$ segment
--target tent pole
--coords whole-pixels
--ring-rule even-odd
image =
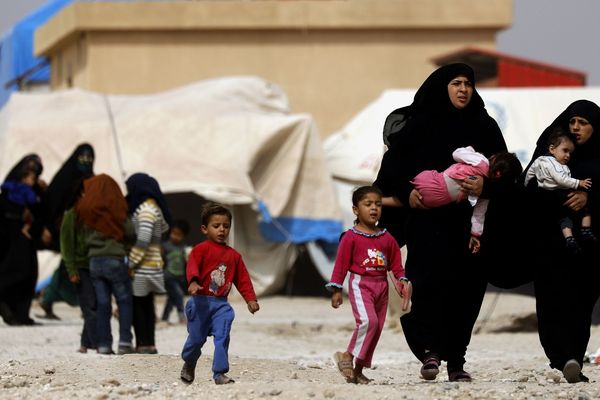
[[[121,178],[122,182],[126,182],[126,174],[123,163],[121,148],[118,138],[115,121],[114,120],[114,116],[110,104],[109,100],[107,95],[103,95],[107,112],[109,118],[112,135],[114,140],[118,163],[121,174]]]

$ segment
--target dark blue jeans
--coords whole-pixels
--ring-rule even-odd
[[[191,296],[185,306],[185,313],[188,320],[187,324],[188,336],[182,351],[182,358],[186,364],[195,367],[201,355],[201,350],[208,336],[213,336],[214,346],[214,353],[212,369],[214,378],[219,374],[225,373],[229,371],[228,353],[231,327],[236,314],[225,297],[201,296]]]
[[[183,302],[187,284],[185,276],[176,276],[165,270],[164,272],[165,286],[167,293],[167,300],[162,315],[162,321],[168,321],[170,313],[175,306],[179,314],[184,314],[184,306]]]
[[[99,351],[108,349],[112,349],[113,340],[111,330],[111,318],[112,314],[111,295],[115,296],[119,314],[119,346],[132,346],[133,336],[131,330],[133,314],[132,287],[131,280],[128,274],[128,268],[123,259],[110,257],[92,257],[90,260],[90,272],[96,295],[97,305],[97,341]]]
[[[79,268],[78,273],[81,281],[75,286],[80,306],[84,321],[83,330],[81,336],[81,346],[92,349],[97,349],[97,344],[96,299],[96,295],[89,269],[85,268]]]

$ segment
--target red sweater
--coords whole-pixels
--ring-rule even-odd
[[[404,277],[405,273],[402,264],[400,249],[394,238],[385,230],[372,235],[366,234],[351,227],[342,237],[338,249],[335,263],[330,282],[336,286],[341,287],[348,272],[364,276],[385,276],[390,269],[397,279]]]
[[[249,274],[241,256],[236,250],[224,244],[220,244],[207,240],[195,246],[190,254],[187,265],[186,270],[187,279],[189,283],[195,280],[202,288],[200,295],[220,297],[225,297],[229,294],[232,283],[234,284],[246,302],[257,300]]]

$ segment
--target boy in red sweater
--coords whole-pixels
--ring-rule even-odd
[[[232,214],[226,207],[212,203],[203,208],[201,229],[208,239],[194,247],[189,257],[186,272],[190,297],[185,308],[188,336],[182,351],[183,367],[181,371],[181,378],[184,383],[193,383],[196,364],[201,354],[201,350],[208,336],[214,336],[213,378],[216,384],[233,384],[234,380],[225,375],[229,371],[228,352],[231,326],[234,318],[234,311],[226,299],[233,283],[247,303],[248,310],[253,314],[260,309],[249,274],[240,254],[226,244],[231,225]]]

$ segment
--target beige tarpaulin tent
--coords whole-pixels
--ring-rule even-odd
[[[280,288],[296,256],[294,244],[314,240],[336,240],[341,230],[341,217],[330,175],[325,162],[321,143],[310,115],[290,113],[286,96],[276,85],[255,77],[233,77],[200,82],[158,94],[139,96],[109,96],[77,89],[38,94],[14,93],[0,112],[0,177],[4,177],[13,165],[26,153],[38,153],[45,164],[42,178],[49,180],[79,143],[87,142],[93,145],[96,153],[95,172],[109,174],[122,183],[131,173],[144,172],[156,177],[165,193],[192,192],[209,199],[230,205],[234,210],[233,244],[244,255],[259,293],[267,294]]]

